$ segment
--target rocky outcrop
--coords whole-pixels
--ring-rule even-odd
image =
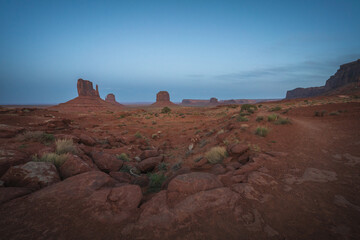
[[[210,104],[212,105],[214,105],[218,104],[218,99],[213,97],[214,98],[210,98]]]
[[[105,101],[110,103],[114,105],[118,105],[121,106],[121,104],[116,101],[115,96],[115,95],[111,93],[107,95]]]
[[[157,93],[156,97],[156,101],[152,106],[164,107],[167,106],[176,106],[176,104],[175,104],[170,101],[170,97],[168,92],[166,91],[161,91]]]
[[[92,82],[88,80],[84,80],[80,78],[77,83],[77,88],[79,97],[84,96],[88,96],[99,97],[98,85],[96,85],[96,90],[93,89],[93,84]]]
[[[287,99],[300,98],[312,97],[317,96],[330,94],[337,89],[345,86],[350,84],[354,84],[354,86],[358,87],[360,83],[360,58],[359,60],[349,63],[341,65],[337,72],[327,80],[325,85],[320,87],[300,88],[295,88],[297,89],[287,91],[286,97]]]

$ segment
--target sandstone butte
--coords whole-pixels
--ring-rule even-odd
[[[65,112],[81,112],[96,111],[117,110],[123,106],[115,101],[115,96],[113,94],[113,101],[106,101],[100,98],[98,85],[96,85],[96,89],[93,89],[93,83],[88,80],[84,80],[80,78],[77,82],[77,87],[78,97],[75,98],[67,102],[51,107],[51,109],[57,110]]]
[[[113,93],[111,93],[107,95],[105,99],[105,101],[110,103],[114,105],[121,106],[122,106],[121,104],[116,101],[115,96]]]
[[[156,98],[156,102],[151,105],[154,106],[159,107],[172,106],[177,106],[177,105],[170,101],[170,96],[168,92],[166,91],[161,91],[157,93]]]

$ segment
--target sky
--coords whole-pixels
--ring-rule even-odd
[[[360,59],[360,0],[289,0],[285,1],[207,0],[174,0],[160,1],[150,0],[106,1],[0,0],[0,104],[54,104],[64,102],[77,97],[76,83],[79,77],[99,85],[100,97],[105,98],[108,93],[114,93],[118,102],[154,102],[158,91],[167,90],[172,101],[178,102],[184,99],[207,99],[214,97],[221,99],[245,99],[284,98],[287,90],[299,87],[321,86],[342,64]]]

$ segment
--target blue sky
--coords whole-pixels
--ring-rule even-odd
[[[283,98],[289,89],[323,85],[328,78],[335,73],[340,65],[360,58],[360,0],[291,1],[245,1],[177,0],[157,1],[153,0],[141,1],[134,0],[122,1],[34,1],[0,0],[0,104],[50,104],[64,102],[77,96],[76,82],[79,77],[99,85],[100,94],[103,99],[109,93],[114,93],[119,102],[155,101],[155,94],[161,90],[169,91],[171,100],[178,102],[185,98],[206,99],[213,97],[220,99],[265,98]]]

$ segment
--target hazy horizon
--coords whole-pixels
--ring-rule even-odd
[[[119,103],[154,102],[158,91],[163,90],[169,91],[172,102],[180,102],[184,99],[209,99],[213,96],[219,99],[267,99],[284,98],[287,90],[299,87],[321,86],[341,65],[360,58],[360,1],[355,0],[303,1],[188,1],[18,1],[0,1],[0,104],[54,104],[68,101],[77,96],[76,84],[79,77],[99,85],[100,96],[104,99],[108,93],[114,93]]]

